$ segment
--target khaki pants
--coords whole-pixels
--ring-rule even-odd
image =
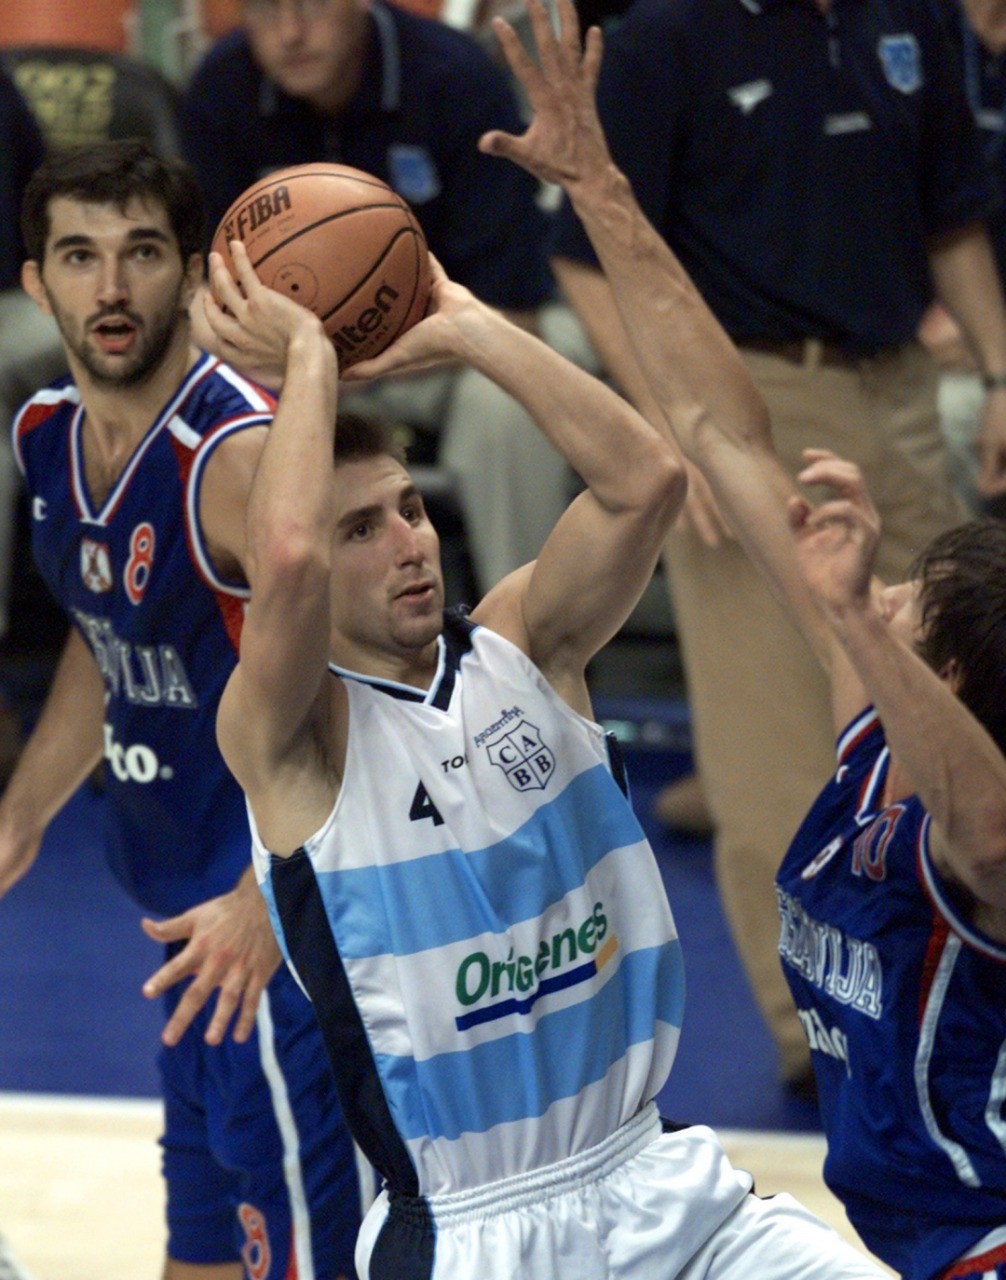
[[[696,757],[716,827],[716,872],[723,905],[755,996],[775,1040],[783,1078],[795,1078],[808,1064],[808,1048],[780,967],[774,875],[796,829],[834,768],[834,731],[825,679],[810,651],[735,542],[710,550],[691,535],[672,534],[664,551],[690,698]],[[798,471],[803,447],[825,447],[857,462],[863,469],[884,524],[876,572],[888,582],[902,579],[912,558],[937,532],[967,518],[950,484],[936,410],[936,368],[920,347],[912,345],[851,367],[817,367],[812,348],[802,366],[768,354],[744,352],[746,362],[770,407],[776,448],[790,473]]]

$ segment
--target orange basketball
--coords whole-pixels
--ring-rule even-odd
[[[337,350],[341,369],[378,354],[425,314],[431,277],[425,237],[409,206],[386,184],[369,174],[344,165],[312,163],[276,171],[249,187],[228,209],[215,232],[212,247],[231,265],[228,242],[242,240],[261,282],[303,304],[321,319]]]

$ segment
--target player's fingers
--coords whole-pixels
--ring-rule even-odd
[[[787,516],[791,527],[800,528],[806,523],[813,509],[810,503],[801,495],[794,495],[788,498],[786,506]]]
[[[232,984],[228,982],[220,987],[215,1008],[204,1037],[206,1044],[217,1045],[223,1042],[229,1024],[238,1005],[241,992],[240,984]]]
[[[177,916],[159,921],[148,918],[141,918],[141,929],[153,940],[166,943],[190,938],[194,930],[194,922],[190,911]]]
[[[541,0],[526,0],[526,6],[535,39],[538,60],[546,81],[553,84],[562,74],[562,53],[550,16]],[[578,61],[578,51],[573,57]]]
[[[244,1043],[250,1036],[256,1024],[257,1013],[262,993],[266,984],[259,981],[249,980],[242,995],[240,1012],[232,1032],[232,1038],[238,1043]]]
[[[199,971],[200,966],[198,954],[190,946],[185,949],[153,973],[143,985],[142,992],[148,998],[155,998],[183,979]]]
[[[208,274],[213,297],[222,305],[230,307],[232,302],[241,302],[241,293],[230,270],[219,252],[211,251],[208,258]]]
[[[559,24],[557,46],[568,67],[575,67],[580,63],[582,45],[580,34],[580,24],[578,15],[572,0],[557,0],[556,9]],[[549,23],[549,31],[554,30]]]
[[[449,276],[437,257],[433,253],[428,251],[428,259],[430,268],[431,286],[449,282]]]
[[[520,38],[505,18],[498,16],[492,20],[492,27],[511,71],[529,94],[537,93],[543,83],[543,78],[537,65],[528,53]]]
[[[827,485],[847,495],[866,495],[865,481],[861,471],[856,464],[830,456],[812,462],[798,473],[797,478],[800,483],[807,485]]]
[[[499,157],[516,162],[520,147],[520,140],[517,136],[498,130],[491,130],[483,134],[478,141],[478,148],[482,153]]]
[[[186,990],[162,1032],[162,1043],[169,1047],[177,1045],[203,1007],[213,990],[203,991],[194,981]]]
[[[603,58],[603,36],[601,28],[597,26],[591,26],[585,36],[583,55],[581,63],[581,70],[586,87],[589,91],[591,104],[595,101],[594,95],[598,82],[600,69]]]
[[[812,510],[807,522],[807,527],[816,530],[841,526],[850,531],[861,526],[858,510],[853,503],[845,499],[835,499],[823,503]]]
[[[237,279],[245,296],[250,297],[255,290],[261,285],[253,267],[245,245],[239,240],[230,241],[230,249]]]

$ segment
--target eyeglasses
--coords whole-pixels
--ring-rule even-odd
[[[307,21],[318,18],[327,12],[331,6],[331,0],[242,0],[242,9],[245,16],[249,21],[263,25],[276,22],[284,9],[290,10],[296,16]]]

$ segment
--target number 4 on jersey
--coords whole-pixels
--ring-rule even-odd
[[[410,820],[415,821],[426,819],[432,820],[435,826],[443,825],[444,819],[431,799],[423,783],[420,781],[409,811]]]

